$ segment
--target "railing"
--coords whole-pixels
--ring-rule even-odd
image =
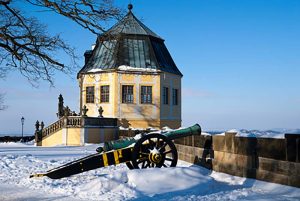
[[[116,127],[117,125],[117,119],[113,118],[104,118],[92,117],[72,116],[66,116],[68,117],[63,117],[47,127],[42,129],[43,130],[35,131],[39,134],[37,140],[40,141],[45,137],[49,136],[63,128],[80,128],[86,126],[96,126],[107,127],[105,126]]]
[[[60,119],[54,123],[45,128],[43,128],[41,132],[42,132],[42,137],[44,137],[52,134],[53,133],[54,133],[59,130],[62,129],[62,128],[64,124],[64,117]]]
[[[68,117],[66,117],[66,127],[70,128],[75,127],[75,128],[82,127],[83,125],[83,119],[82,117],[72,116],[74,117],[70,116]]]

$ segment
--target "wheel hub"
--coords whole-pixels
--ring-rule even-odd
[[[150,151],[149,158],[150,162],[157,164],[161,162],[162,158],[162,156],[160,152],[155,148],[154,149]]]

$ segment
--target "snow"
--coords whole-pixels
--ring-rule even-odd
[[[117,69],[121,71],[135,71],[150,72],[159,72],[159,70],[152,68],[142,68],[129,66],[125,65],[122,65],[117,68]],[[95,73],[99,72],[103,72],[106,71],[100,68],[95,68],[97,69],[92,69],[87,72]]]
[[[210,201],[223,200],[300,200],[300,189],[292,187],[250,179],[233,176],[227,174],[210,171],[204,168],[181,161],[180,160],[177,167],[173,168],[130,170],[123,164],[98,169],[61,179],[53,180],[47,177],[35,178],[29,178],[29,174],[43,172],[71,161],[88,155],[94,153],[96,148],[101,145],[88,145],[80,147],[67,147],[63,146],[49,147],[36,147],[31,143],[27,144],[17,143],[0,143],[0,201],[13,200],[17,201],[26,200],[64,200],[62,201],[80,200],[180,200],[184,201],[189,200],[206,200]]]
[[[124,65],[122,65],[118,67],[118,70],[125,71],[137,71],[152,72],[158,72],[158,70],[153,68],[141,68]]]
[[[94,73],[99,72],[103,72],[103,69],[99,68],[95,68],[97,69],[92,69],[87,72]]]
[[[285,138],[285,134],[287,133],[294,134],[300,134],[300,129],[296,129],[292,130],[290,129],[274,130],[256,130],[238,129],[231,129],[227,131],[226,132],[231,133],[237,133],[236,137],[237,136],[242,137],[248,137],[267,138],[276,138],[280,139]],[[219,133],[213,132],[209,132],[209,131],[206,133],[210,133],[213,135],[225,135],[225,132],[221,132]]]

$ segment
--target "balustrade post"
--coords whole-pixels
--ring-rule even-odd
[[[67,127],[68,123],[68,117],[64,117],[63,120],[62,128],[65,127]]]

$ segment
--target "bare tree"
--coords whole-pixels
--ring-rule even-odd
[[[72,47],[66,43],[59,35],[50,35],[47,31],[45,26],[35,18],[27,16],[25,12],[15,4],[15,0],[0,0],[0,78],[3,78],[6,72],[13,70],[17,70],[32,83],[37,83],[41,80],[46,80],[53,86],[53,76],[56,71],[60,71],[68,74],[77,64],[77,58]],[[111,0],[59,0],[25,0],[21,3],[33,5],[43,10],[59,14],[71,20],[86,29],[95,34],[100,34],[104,32],[108,21],[114,19],[118,19],[121,13],[120,9],[114,7]],[[64,53],[70,57],[70,64],[63,64],[57,57],[58,54]]]

